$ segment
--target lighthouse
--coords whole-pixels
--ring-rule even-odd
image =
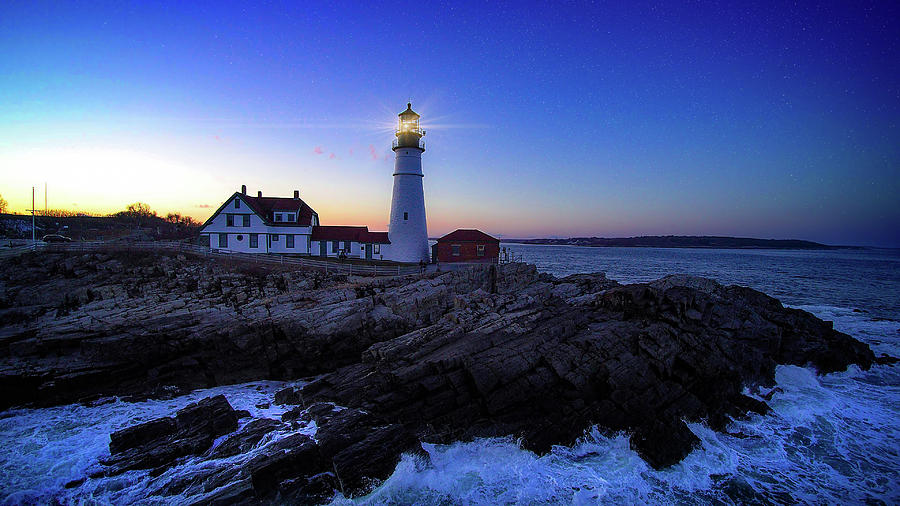
[[[395,161],[393,175],[393,188],[389,229],[388,234],[390,242],[388,259],[400,262],[428,262],[429,254],[423,184],[422,155],[425,150],[425,145],[422,139],[426,132],[419,127],[419,115],[411,109],[411,103],[407,103],[407,109],[399,114],[399,121],[392,147],[395,154]]]

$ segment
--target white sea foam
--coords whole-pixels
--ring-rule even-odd
[[[725,503],[768,502],[854,503],[877,501],[900,502],[897,447],[898,427],[897,387],[886,388],[868,381],[879,374],[852,370],[822,378],[806,368],[779,366],[776,375],[777,386],[784,390],[768,401],[774,412],[731,423],[727,433],[718,433],[699,423],[688,424],[702,445],[679,464],[663,470],[652,470],[629,447],[627,435],[604,436],[595,427],[574,447],[557,447],[543,457],[522,449],[511,438],[492,438],[448,445],[425,445],[432,462],[406,455],[386,483],[367,496],[351,500],[337,495],[333,504],[411,504],[593,504],[598,502],[621,504]]]
[[[102,404],[91,406],[76,404],[39,409],[19,409],[3,412],[0,416],[0,504],[28,504],[49,502],[53,499],[76,502],[87,500],[103,503],[132,502],[144,498],[150,487],[181,472],[187,472],[195,463],[188,459],[177,469],[151,480],[147,471],[135,471],[111,478],[89,479],[76,488],[66,489],[64,484],[82,478],[99,469],[98,459],[109,455],[109,434],[126,427],[161,417],[173,415],[175,411],[206,397],[224,394],[234,409],[250,411],[251,417],[240,420],[241,426],[253,418],[278,418],[288,407],[270,404],[275,391],[291,383],[261,381],[199,390],[168,400],[154,400],[132,403],[114,399]],[[316,430],[314,426],[303,428],[309,432]],[[276,433],[269,437],[278,437],[284,434]]]

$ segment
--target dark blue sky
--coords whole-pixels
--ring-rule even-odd
[[[832,243],[900,246],[900,52],[897,2],[797,5],[585,3],[446,4],[310,3],[243,5],[215,2],[72,4],[5,1],[0,10],[0,165],[18,175],[3,178],[0,194],[23,210],[31,186],[48,180],[61,207],[107,210],[140,199],[160,210],[177,210],[203,218],[240,184],[287,196],[297,186],[327,224],[366,224],[377,230],[386,225],[391,183],[390,128],[409,97],[428,130],[424,168],[430,233],[439,234],[463,226],[507,236],[706,234],[809,239]]]

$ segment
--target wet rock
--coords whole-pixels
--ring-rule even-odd
[[[893,365],[900,362],[900,358],[890,356],[886,354],[882,353],[882,354],[878,356],[874,359],[876,364],[883,365]]]
[[[295,434],[278,442],[264,454],[256,457],[247,464],[247,469],[251,477],[254,490],[261,495],[273,494],[281,488],[284,481],[315,474],[326,467],[326,461],[322,460],[318,447],[313,439],[303,434]]]
[[[784,392],[782,388],[778,387],[774,387],[770,391],[766,393],[761,396],[765,401],[769,401],[773,398],[775,394]]]
[[[175,433],[177,427],[175,419],[167,417],[150,421],[115,432],[110,435],[111,440],[109,447],[112,454],[120,453],[126,450],[144,445],[153,441],[167,437]]]
[[[199,454],[207,450],[217,437],[231,432],[237,428],[237,418],[234,411],[223,395],[207,398],[177,411],[174,418],[167,417],[154,420],[118,431],[110,435],[110,447],[111,457],[100,462],[107,467],[97,474],[114,475],[130,470],[164,468],[180,457]]]
[[[255,419],[228,435],[215,447],[198,456],[202,463],[192,466],[188,472],[159,483],[152,495],[162,497],[179,497],[179,501],[205,503],[262,502],[319,503],[328,501],[337,489],[349,497],[365,494],[393,472],[403,453],[409,452],[423,454],[418,438],[402,424],[393,423],[359,410],[340,408],[328,403],[316,403],[307,408],[298,408],[294,419],[317,425],[316,439],[302,433],[271,435],[276,431],[290,430],[285,423],[270,419]],[[222,416],[221,401],[210,398],[177,412],[174,416],[135,426],[116,433],[114,440],[133,443],[133,447],[117,452],[107,463],[106,475],[116,474],[132,469],[151,469],[150,476],[162,476],[181,456],[198,455],[199,443],[210,430],[226,430],[233,426],[216,423]],[[190,432],[176,423],[179,418],[197,430]],[[210,417],[210,422],[204,423],[204,417]]]
[[[294,387],[288,387],[276,392],[274,399],[274,404],[279,405],[297,405],[301,403],[301,399],[299,395],[299,390]]]
[[[224,395],[213,396],[189,405],[178,411],[175,418],[178,429],[182,434],[200,434],[214,438],[229,433],[237,428],[237,414],[230,405]]]
[[[264,418],[252,420],[238,431],[230,435],[225,440],[209,451],[209,456],[214,459],[232,456],[247,452],[256,445],[269,433],[281,425],[277,420]]]
[[[363,438],[345,447],[332,456],[334,471],[346,495],[357,495],[368,492],[375,484],[391,475],[399,461],[402,453],[411,452],[422,454],[421,446],[417,438],[401,424],[390,424],[381,426],[371,427]]]
[[[81,479],[72,480],[66,483],[64,486],[67,489],[75,488],[81,486],[86,480],[86,478],[79,478]]]

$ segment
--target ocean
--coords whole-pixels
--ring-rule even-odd
[[[521,449],[513,438],[493,438],[443,445],[425,445],[431,462],[405,455],[390,478],[366,497],[348,499],[336,494],[333,504],[595,504],[599,503],[690,504],[803,503],[899,504],[900,494],[900,366],[883,366],[819,376],[807,368],[779,365],[775,378],[781,390],[768,402],[773,412],[732,423],[727,434],[713,431],[699,422],[689,426],[703,443],[679,464],[659,472],[648,467],[629,447],[627,434],[605,435],[590,427],[573,447],[558,447],[541,456]],[[900,250],[830,250],[826,251],[599,248],[503,244],[541,270],[558,276],[584,272],[605,272],[609,278],[625,283],[649,281],[675,272],[698,275],[755,288],[834,323],[834,327],[869,344],[877,354],[900,356]],[[49,502],[115,504],[184,502],[186,497],[166,498],[149,495],[161,481],[175,474],[187,475],[203,464],[189,459],[158,478],[136,470],[114,478],[90,479],[67,490],[65,484],[98,469],[97,458],[107,454],[109,432],[173,412],[188,403],[208,395],[224,393],[235,409],[248,409],[255,416],[278,417],[281,407],[256,408],[286,382],[255,382],[195,392],[175,399],[128,403],[117,400],[91,407],[72,405],[40,409],[17,409],[0,413],[0,504],[25,504]],[[314,426],[299,429],[315,434]]]

